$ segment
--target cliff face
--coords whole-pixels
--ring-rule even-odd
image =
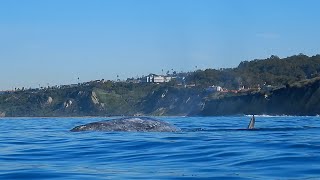
[[[25,116],[29,117],[40,116],[73,116],[94,115],[96,111],[94,107],[94,103],[88,99],[92,93],[89,91],[85,91],[73,89],[65,91],[54,90],[56,91],[18,92],[8,94],[0,96],[0,110],[6,116],[10,117]]]
[[[0,116],[16,117],[23,116],[33,117],[38,116],[120,116],[149,115],[187,115],[194,111],[199,112],[203,105],[202,101],[204,96],[205,95],[198,90],[181,88],[181,89],[170,87],[156,87],[144,92],[136,89],[129,91],[114,91],[95,88],[89,88],[85,89],[77,88],[73,88],[61,90],[52,90],[32,92],[17,92],[0,96]]]
[[[201,111],[204,105],[203,100],[206,95],[205,93],[195,89],[189,89],[183,88],[179,89],[170,87],[172,88],[162,88],[158,90],[151,93],[142,100],[140,104],[142,114],[159,115],[186,115]]]
[[[213,96],[201,89],[193,88],[181,88],[169,86],[151,86],[132,88],[105,89],[96,87],[82,88],[77,87],[66,89],[17,92],[0,95],[0,117],[6,116],[10,117],[23,116],[122,116],[145,115],[154,115],[158,116],[175,115],[210,116],[227,115],[258,114],[281,115],[315,115],[320,114],[320,79],[315,79],[311,81],[300,82],[280,89],[267,92],[246,93],[248,94],[227,96],[223,94],[219,96]]]
[[[203,104],[202,102],[205,95],[198,90],[181,88],[182,89],[171,87],[161,87],[152,89],[146,94],[140,93],[135,91],[131,91],[125,94],[113,92],[108,92],[101,89],[95,89],[96,99],[100,102],[95,104],[99,110],[99,114],[110,116],[121,115],[128,115],[132,116],[137,115],[153,115],[157,116],[166,115],[187,115],[194,111],[199,112]]]
[[[219,99],[212,99],[207,101],[203,110],[198,114],[204,116],[227,115],[252,114],[258,114],[281,115],[315,115],[320,114],[320,80],[316,80],[311,82],[300,83],[266,93],[259,93],[236,96]]]

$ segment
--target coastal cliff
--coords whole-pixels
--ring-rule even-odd
[[[217,98],[206,101],[205,108],[197,115],[207,116],[230,115],[257,114],[280,115],[316,115],[320,114],[320,79],[313,79],[315,80],[299,82],[289,86],[281,88],[268,92],[257,92],[253,93],[222,98]]]
[[[187,115],[196,110],[198,112],[200,111],[201,105],[205,94],[197,89],[191,89],[157,86],[150,86],[148,90],[143,91],[139,88],[135,88],[131,91],[124,91],[120,90],[114,91],[94,87],[84,88],[72,88],[60,90],[49,90],[34,92],[18,92],[2,95],[0,97],[0,116],[17,117],[21,116],[34,117],[61,116],[128,116],[151,115],[159,116],[164,115]]]
[[[258,91],[239,94],[209,93],[201,89],[193,88],[180,88],[155,85],[142,88],[145,92],[138,88],[133,88],[129,93],[120,89],[113,91],[94,87],[84,88],[72,88],[60,90],[50,90],[35,92],[17,92],[0,96],[0,116],[14,117],[19,116],[27,116],[31,117],[40,116],[136,116],[143,115],[166,116],[182,115],[199,116],[241,115],[246,114],[292,115],[320,115],[320,79],[316,78],[312,80],[303,81],[284,87],[269,91]]]
[[[261,60],[246,61],[242,62],[235,68],[215,69],[197,70],[193,72],[172,72],[171,77],[163,76],[158,77],[171,81],[152,82],[153,75],[138,79],[130,78],[124,82],[99,80],[76,84],[51,87],[43,87],[35,89],[15,88],[15,90],[0,93],[0,117],[9,117],[26,116],[30,117],[41,116],[141,116],[145,115],[162,116],[173,116],[177,115],[188,116],[209,116],[255,114],[284,115],[320,115],[320,109],[320,61],[320,55],[310,57],[300,54],[282,59],[276,56]]]

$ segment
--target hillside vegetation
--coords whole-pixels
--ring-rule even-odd
[[[309,57],[302,54],[281,59],[276,56],[272,56],[267,59],[241,62],[237,68],[198,70],[194,72],[174,74],[178,77],[168,83],[138,83],[103,81],[94,81],[74,86],[65,86],[58,88],[51,88],[24,90],[9,92],[0,95],[0,116],[7,116],[11,117],[20,116],[105,116],[142,115],[199,115],[204,116],[246,114],[309,115],[320,114],[320,108],[316,105],[320,103],[319,75],[320,71],[320,55]],[[224,92],[216,92],[208,91],[208,87],[213,85],[224,87]],[[237,90],[242,87],[241,91]]]
[[[195,72],[188,76],[187,81],[190,83],[194,83],[198,85],[204,86],[208,86],[213,84],[232,89],[236,89],[240,86],[251,87],[261,86],[265,84],[276,86],[280,86],[289,84],[306,79],[309,79],[320,76],[320,55],[309,57],[302,54],[297,55],[281,59],[276,56],[272,56],[268,59],[248,61],[241,62],[237,68],[218,69],[220,70],[212,69],[200,70]]]

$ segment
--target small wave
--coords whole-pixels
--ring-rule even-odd
[[[266,128],[256,128],[252,129],[242,128],[239,129],[233,128],[209,129],[200,128],[188,129],[182,129],[183,132],[197,132],[202,131],[207,132],[224,131],[292,131],[303,130],[316,129],[320,129],[320,127],[312,127],[306,126],[304,127],[284,127]]]
[[[320,115],[310,116],[305,116],[291,115],[284,115],[286,114],[280,115],[275,115],[261,114],[254,114],[255,117],[264,117],[268,118],[283,117],[319,117]],[[251,115],[247,114],[243,116],[249,117],[252,117],[252,113]]]
[[[316,129],[320,128],[320,127],[280,127],[278,128],[260,128],[250,129],[246,129],[244,130],[253,131],[294,131],[303,130]]]
[[[290,117],[292,116],[284,115],[275,115],[261,114],[259,115],[258,113],[257,115],[255,114],[256,117]],[[244,116],[251,117],[252,117],[252,115],[246,115]]]

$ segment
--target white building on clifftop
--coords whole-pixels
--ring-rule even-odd
[[[173,78],[169,76],[164,76],[153,74],[149,74],[151,75],[146,76],[146,82],[149,83],[163,83],[168,82]]]

